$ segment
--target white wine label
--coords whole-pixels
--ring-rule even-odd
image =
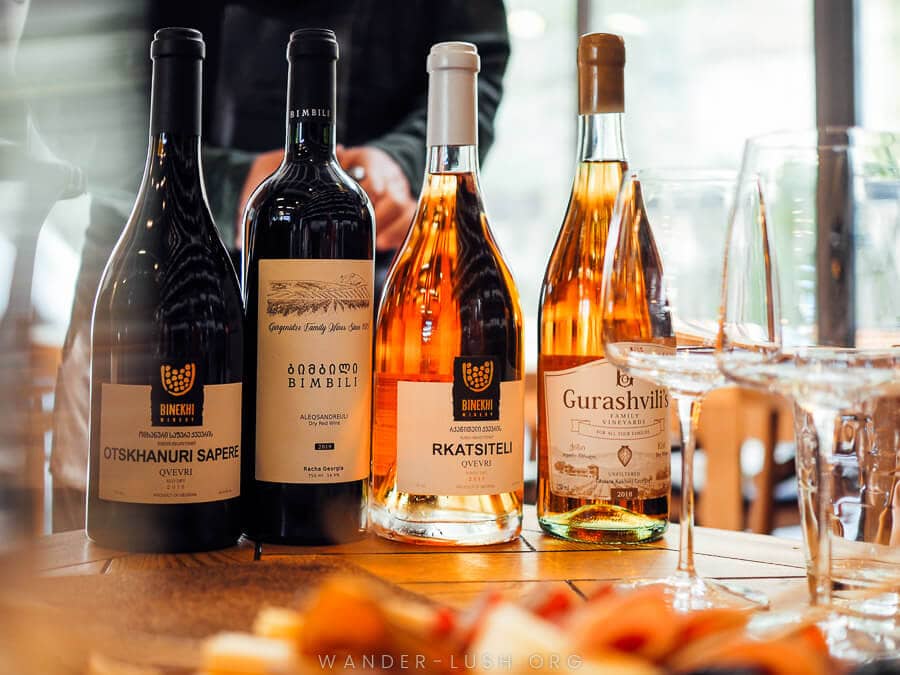
[[[524,461],[524,384],[522,380],[500,382],[493,358],[457,357],[454,382],[430,382],[398,381],[397,387],[397,484],[400,491],[415,494],[456,496],[501,494],[522,489]]]
[[[198,380],[195,363],[178,366],[161,365],[159,386],[102,383],[101,392],[99,475],[99,498],[110,501],[151,504],[182,504],[224,500],[239,496],[241,473],[241,383],[202,386]]]
[[[668,494],[670,483],[669,397],[667,389],[631,377],[602,358],[570,369],[544,372],[545,401],[549,450],[548,454],[550,489],[556,495],[573,498],[611,501],[655,498]]]
[[[255,476],[257,480],[282,483],[333,483],[355,481],[369,476],[374,266],[373,260],[261,260],[259,264],[259,291]]]

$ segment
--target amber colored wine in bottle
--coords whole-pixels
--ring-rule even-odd
[[[387,279],[376,328],[371,526],[378,535],[407,542],[452,545],[490,544],[514,539],[521,530],[523,487],[524,394],[521,310],[515,285],[489,230],[480,194],[477,157],[476,75],[480,62],[474,45],[467,43],[444,43],[433,46],[429,58],[428,168],[413,225]]]
[[[579,159],[568,209],[548,264],[542,288],[539,324],[538,425],[538,516],[541,527],[551,534],[572,540],[602,543],[634,543],[659,538],[667,527],[670,484],[667,392],[619,371],[605,359],[602,338],[601,271],[615,202],[626,167],[622,123],[624,108],[623,70],[626,56],[621,37],[605,34],[589,34],[581,37],[578,50],[579,88]]]

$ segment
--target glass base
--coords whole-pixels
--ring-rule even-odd
[[[641,544],[652,542],[661,539],[667,528],[667,521],[661,519],[643,518],[634,517],[634,524],[629,523],[618,527],[612,526],[605,522],[601,525],[581,524],[574,519],[565,517],[569,514],[564,514],[553,518],[539,518],[539,524],[544,531],[556,537],[579,543],[614,545]]]
[[[678,611],[684,611],[714,608],[727,608],[751,611],[768,609],[769,603],[767,596],[761,592],[734,584],[704,579],[698,576],[684,573],[678,573],[659,579],[640,579],[619,584],[619,586],[628,588],[632,587],[658,585],[663,587],[673,607]]]
[[[491,518],[486,514],[447,510],[428,510],[427,519],[402,518],[384,507],[373,506],[370,511],[370,530],[384,538],[408,543],[447,546],[477,546],[503,543],[516,539],[521,532],[522,520],[521,512],[508,513]]]
[[[860,616],[811,606],[784,610],[758,615],[748,625],[749,632],[760,637],[815,623],[822,631],[832,657],[848,664],[856,664],[882,660],[896,660],[900,654],[900,615],[880,616]]]
[[[897,658],[900,653],[900,617],[861,617],[833,612],[818,624],[823,631],[831,654],[838,659],[853,663],[861,663],[880,659]]]

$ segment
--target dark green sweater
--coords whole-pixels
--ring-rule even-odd
[[[420,188],[425,166],[427,74],[425,68],[426,55],[433,43],[450,40],[475,42],[481,57],[479,81],[479,140],[482,159],[494,140],[494,120],[502,92],[502,79],[510,53],[503,0],[325,0],[199,3],[165,0],[156,7],[155,25],[177,24],[195,26],[204,32],[208,50],[205,84],[205,167],[213,210],[228,242],[227,226],[235,218],[236,201],[254,153],[275,149],[283,146],[286,79],[285,47],[290,30],[300,27],[328,27],[335,30],[342,50],[338,64],[337,141],[347,146],[372,145],[383,149],[397,161],[409,180],[414,196]]]

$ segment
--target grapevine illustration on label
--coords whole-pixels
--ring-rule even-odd
[[[345,310],[368,309],[371,305],[371,290],[366,281],[358,275],[353,273],[339,276],[338,281],[312,280],[275,280],[270,282],[266,299],[268,316],[287,316],[293,314],[300,316],[311,313],[335,312]]]

